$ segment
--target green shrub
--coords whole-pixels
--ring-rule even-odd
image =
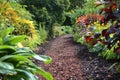
[[[73,27],[69,26],[61,26],[61,25],[57,23],[56,22],[53,26],[54,37],[55,37],[67,34],[72,34],[73,32]]]
[[[39,27],[39,33],[41,40],[42,43],[46,42],[46,41],[48,38],[48,33],[45,29],[45,25],[40,24]]]
[[[8,27],[10,28],[0,30],[0,33],[3,33],[1,34],[0,35],[0,79],[3,80],[39,80],[35,74],[38,74],[42,76],[48,80],[53,80],[53,78],[50,73],[49,73],[45,71],[41,68],[37,66],[37,65],[33,63],[33,59],[39,60],[45,62],[46,64],[50,63],[52,59],[51,58],[46,56],[40,55],[35,54],[29,47],[24,47],[20,48],[18,45],[18,43],[19,43],[25,39],[27,37],[24,35],[17,35],[19,36],[12,35],[12,33],[14,30],[14,28],[12,27]]]

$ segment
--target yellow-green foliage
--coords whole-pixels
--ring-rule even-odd
[[[15,29],[13,33],[13,34],[18,35],[24,34],[28,36],[28,39],[26,39],[28,42],[28,44],[33,44],[34,46],[34,43],[40,39],[39,35],[35,29],[35,27],[34,22],[26,19],[26,17],[24,18],[22,14],[22,13],[20,13],[13,9],[16,9],[14,7],[16,6],[11,6],[11,4],[7,2],[4,3],[0,3],[0,24],[4,24],[3,28],[4,27],[13,26]],[[21,14],[21,16],[19,15]],[[24,16],[26,16],[25,14]],[[2,27],[1,25],[0,27]]]
[[[53,29],[54,37],[55,37],[59,36],[63,34],[62,27],[60,24],[56,23],[53,25]]]
[[[46,42],[46,41],[48,37],[48,33],[45,29],[45,25],[39,24],[39,34],[41,38],[41,42],[43,43]]]

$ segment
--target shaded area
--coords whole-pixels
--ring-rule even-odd
[[[101,57],[99,57],[98,58],[97,53],[92,53],[88,52],[87,47],[82,45],[77,44],[75,45],[79,45],[77,49],[78,53],[76,54],[78,54],[78,58],[80,59],[82,65],[81,65],[84,72],[84,74],[85,80],[120,80],[120,70],[118,70],[120,66],[119,64],[114,65],[116,66],[111,67],[113,64],[118,63],[119,63],[119,61],[113,60],[107,60]]]

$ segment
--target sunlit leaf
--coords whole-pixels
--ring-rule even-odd
[[[35,54],[33,57],[38,60],[45,62],[47,64],[51,63],[52,59],[52,58],[49,57],[44,55],[39,55]]]

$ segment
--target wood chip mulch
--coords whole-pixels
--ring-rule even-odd
[[[40,46],[36,48],[36,52],[39,54],[41,54],[49,56],[53,59],[52,63],[47,65],[41,62],[36,61],[36,64],[41,67],[46,71],[50,72],[53,75],[54,79],[55,80],[120,80],[120,70],[118,70],[120,65],[120,61],[111,61],[113,60],[108,61],[101,57],[98,57],[97,54],[88,52],[87,48],[86,47],[82,45],[77,43],[77,44],[73,41],[73,37],[69,34],[66,35],[62,36],[61,36],[54,39],[50,41],[46,44]],[[114,64],[115,63],[117,63],[117,65],[113,67],[109,70],[110,66]],[[40,76],[38,76],[39,78],[39,80],[46,80]]]
[[[49,46],[49,50],[48,47],[46,51],[44,48],[43,54],[50,56],[53,60],[51,64],[47,65],[42,63],[41,62],[39,66],[40,66],[45,70],[49,72],[53,75],[54,79],[55,80],[84,80],[82,76],[83,76],[83,72],[81,68],[81,63],[79,59],[77,58],[77,54],[76,47],[77,47],[73,42],[72,44],[73,40],[72,42],[72,36],[68,34],[69,35],[62,36],[55,39],[48,43],[50,43]],[[45,79],[39,76],[40,79],[38,80],[45,80]],[[37,65],[39,63],[38,61]]]

